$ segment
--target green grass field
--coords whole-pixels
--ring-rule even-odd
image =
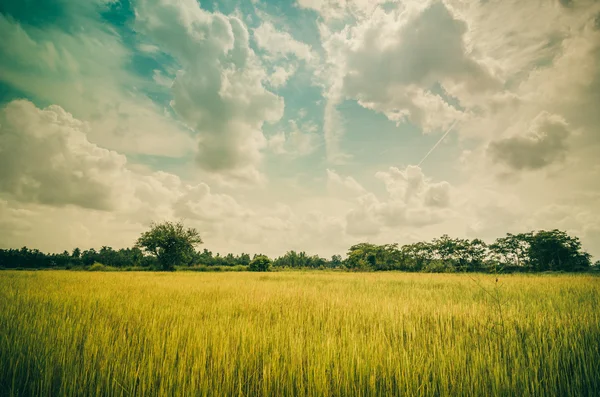
[[[288,272],[262,274],[250,273],[96,273],[57,271],[18,272],[0,271],[0,395],[270,395],[341,395],[345,396],[378,395],[600,395],[600,277],[579,275],[502,275],[496,289],[494,276],[443,274]]]

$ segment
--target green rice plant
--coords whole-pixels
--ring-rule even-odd
[[[600,395],[600,285],[598,277],[586,275],[505,275],[501,279],[502,332],[494,332],[489,319],[497,319],[497,309],[490,294],[496,282],[494,275],[477,275],[478,285],[466,274],[436,274],[309,272],[252,273],[244,272],[24,272],[0,271],[0,395],[100,395],[301,396],[442,395],[479,396]]]

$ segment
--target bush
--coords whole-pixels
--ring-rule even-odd
[[[251,262],[248,268],[248,270],[252,271],[263,272],[269,271],[271,266],[271,260],[267,257],[264,255],[257,255]]]
[[[425,266],[422,271],[428,273],[449,273],[454,272],[456,271],[455,267],[451,264],[440,260],[432,260],[426,265]]]
[[[118,270],[113,267],[109,266],[106,266],[100,263],[96,262],[87,269],[90,271],[113,271]]]

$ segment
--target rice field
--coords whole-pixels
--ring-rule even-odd
[[[189,396],[361,396],[420,395],[487,396],[600,395],[600,277],[581,275],[506,275],[496,279],[489,275],[307,272],[251,273],[135,273],[123,272],[101,273],[57,271],[20,272],[4,271],[0,273],[0,396],[24,395]]]

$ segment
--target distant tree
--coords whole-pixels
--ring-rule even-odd
[[[80,258],[81,254],[81,250],[79,248],[75,248],[72,252],[71,257],[76,259]]]
[[[330,260],[328,265],[332,268],[337,268],[342,266],[342,264],[343,264],[341,255],[332,255],[331,260]]]
[[[483,241],[479,239],[475,239],[467,243],[468,245],[466,249],[469,261],[470,269],[472,270],[481,269],[489,256],[489,252],[487,244]]]
[[[239,257],[237,261],[239,265],[247,266],[250,264],[251,258],[250,260],[250,255],[246,253],[242,253]]]
[[[175,264],[188,264],[193,258],[195,251],[195,246],[202,243],[199,233],[195,228],[185,228],[181,222],[167,222],[160,223],[153,223],[149,231],[143,233],[137,241],[136,246],[156,257],[162,270],[174,270]]]
[[[404,245],[401,249],[404,259],[404,267],[408,270],[417,271],[421,271],[433,258],[433,252],[434,250],[432,244],[425,242],[417,242],[417,243],[406,245]]]
[[[531,266],[529,254],[533,233],[523,233],[515,235],[507,233],[506,237],[498,238],[494,243],[489,246],[492,255],[497,261],[510,266],[525,267],[529,267]]]
[[[94,264],[96,262],[98,262],[98,255],[95,249],[91,247],[91,249],[83,251],[81,258],[85,266],[90,266]]]
[[[587,269],[591,264],[591,256],[587,253],[581,251],[581,244],[578,238],[569,236],[565,231],[555,230],[549,231],[539,231],[531,236],[530,242],[529,255],[533,268],[538,271],[553,270],[573,271]]]
[[[271,265],[271,261],[267,256],[263,255],[256,255],[252,260],[249,265],[249,266],[248,270],[252,271],[261,272],[265,272],[270,270]]]
[[[398,248],[398,244],[390,244],[378,245],[367,243],[362,243],[351,246],[348,252],[346,263],[349,268],[357,270],[389,270],[398,269],[401,264],[402,255]]]

